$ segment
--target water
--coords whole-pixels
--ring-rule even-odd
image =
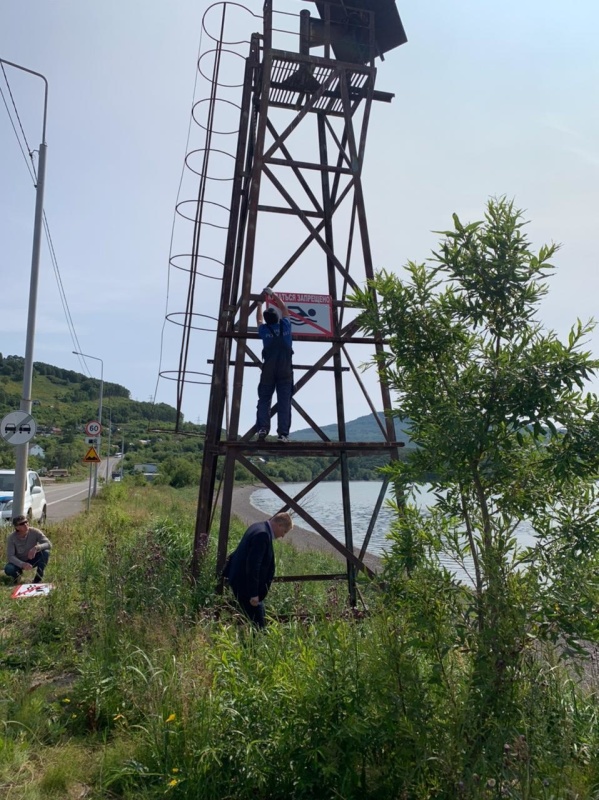
[[[314,518],[331,532],[339,541],[344,542],[341,482],[321,482],[315,486],[300,503]],[[382,484],[374,481],[352,481],[349,486],[354,544],[358,549],[362,545]],[[380,556],[389,548],[390,544],[387,535],[394,517],[394,512],[383,503],[368,548],[369,553]],[[268,489],[258,489],[250,497],[251,505],[267,514],[273,514],[281,509],[282,501]],[[470,582],[473,574],[472,562],[466,562],[466,570],[447,557],[440,560],[462,580]],[[415,499],[417,506],[423,510],[434,504],[433,494],[428,485],[423,485],[420,492]],[[519,544],[523,547],[533,544],[534,540],[530,526],[523,521],[516,534]],[[304,483],[283,483],[280,487],[293,498],[308,484]],[[297,522],[303,529],[314,530],[298,516]],[[387,497],[391,500],[393,490],[389,487]]]

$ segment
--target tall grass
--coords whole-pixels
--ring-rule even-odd
[[[455,629],[460,614],[450,587],[431,574],[402,596],[368,590],[370,613],[359,620],[346,612],[344,584],[277,584],[267,602],[272,618],[266,633],[256,632],[243,621],[229,598],[216,596],[213,587],[214,554],[212,549],[198,584],[188,581],[195,495],[163,487],[130,487],[118,483],[105,491],[90,513],[48,530],[55,545],[48,575],[57,587],[47,598],[12,602],[7,585],[0,598],[0,796],[10,798],[89,797],[223,799],[333,798],[385,800],[443,798],[598,798],[599,737],[594,679],[581,685],[551,653],[533,652],[523,661],[511,710],[482,727],[472,716],[478,690],[471,654],[457,644]],[[283,543],[276,543],[279,573],[339,571],[320,554],[298,554]],[[233,543],[243,532],[235,523],[231,533]]]

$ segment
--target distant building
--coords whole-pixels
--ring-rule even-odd
[[[45,452],[43,448],[38,444],[30,445],[29,451],[29,455],[37,457],[44,459],[45,457]]]
[[[134,467],[135,472],[142,473],[148,482],[152,482],[158,473],[158,466],[155,464],[135,464]]]
[[[134,467],[135,471],[142,472],[145,474],[156,474],[158,471],[158,466],[154,464],[135,464]]]

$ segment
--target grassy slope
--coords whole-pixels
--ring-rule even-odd
[[[0,796],[17,800],[49,798],[216,798],[390,800],[399,798],[589,797],[599,774],[595,702],[538,660],[521,682],[518,704],[521,726],[497,731],[498,755],[466,764],[470,737],[468,655],[457,649],[440,652],[435,626],[446,615],[438,596],[428,598],[420,609],[387,601],[379,610],[372,595],[372,614],[358,622],[346,614],[342,604],[343,586],[278,584],[268,602],[269,609],[283,614],[311,611],[312,621],[273,622],[266,634],[258,635],[241,622],[227,600],[212,595],[213,551],[207,560],[205,573],[195,589],[187,580],[196,492],[115,484],[93,508],[91,513],[47,530],[55,546],[47,577],[57,585],[48,598],[12,601],[8,584],[0,591]],[[337,570],[321,554],[297,554],[283,543],[277,543],[279,574]],[[230,534],[233,544],[243,531],[234,523]],[[429,614],[418,637],[418,615]]]
[[[70,418],[72,414],[72,403],[65,402],[65,398],[73,389],[74,385],[61,383],[47,376],[35,374],[33,393],[35,400],[40,402],[33,407],[34,415],[41,425],[52,425],[54,420],[65,417]],[[7,406],[11,408],[18,408],[22,390],[22,384],[5,376],[0,376],[0,385],[6,394]],[[76,416],[85,416],[89,409],[96,409],[98,405],[97,401],[84,401],[79,404],[81,413]]]
[[[15,601],[10,598],[12,587],[6,578],[0,578],[0,716],[5,732],[0,737],[0,796],[14,798],[79,797],[92,789],[102,797],[112,796],[114,782],[126,784],[130,756],[137,752],[139,736],[129,727],[130,721],[141,722],[139,700],[130,705],[140,668],[149,675],[167,660],[178,659],[193,671],[203,668],[204,654],[197,649],[217,629],[237,633],[238,614],[227,599],[213,595],[214,552],[208,558],[204,577],[195,593],[187,580],[197,490],[174,491],[168,487],[136,487],[113,484],[104,501],[97,501],[89,517],[82,515],[46,529],[54,547],[46,578],[57,586],[49,598]],[[283,583],[273,589],[270,605],[285,615],[298,608],[325,611],[327,596],[335,606],[341,601],[337,591],[327,592],[321,584],[298,590]],[[278,572],[283,573],[337,571],[339,566],[320,553],[298,555],[291,547],[277,544]],[[155,696],[146,710],[154,721],[169,714],[159,709],[166,700]],[[230,530],[233,545],[244,531],[238,523]],[[155,690],[141,680],[150,695]],[[178,708],[185,698],[176,697]],[[159,797],[168,781],[162,781]]]

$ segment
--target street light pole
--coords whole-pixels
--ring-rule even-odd
[[[31,415],[32,406],[33,351],[34,345],[41,241],[43,222],[43,206],[46,160],[46,130],[48,91],[48,80],[41,74],[0,57],[0,62],[40,78],[44,81],[44,105],[42,129],[42,139],[39,149],[39,154],[32,254],[27,327],[22,396],[19,409]],[[16,464],[12,511],[13,517],[24,513],[25,488],[28,462],[29,443],[16,446]]]
[[[98,422],[101,429],[102,421],[103,388],[103,361],[101,358],[92,356],[78,351],[72,351],[73,354],[99,361],[101,364],[101,373],[100,386],[99,401]],[[96,463],[94,471],[94,475],[93,496],[95,497],[97,493],[98,470],[98,466]]]
[[[108,438],[108,443],[106,464],[105,481],[105,485],[108,485],[109,475],[110,456],[111,446],[111,428],[112,424],[111,417],[111,413],[112,409],[109,407],[109,415]]]

